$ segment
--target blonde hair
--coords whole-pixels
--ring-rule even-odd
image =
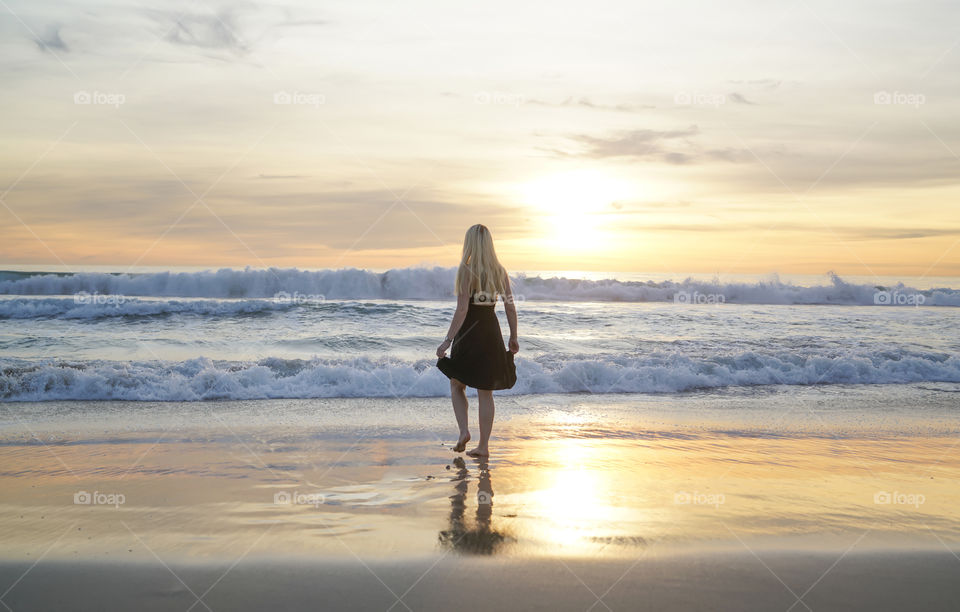
[[[461,261],[456,275],[455,286],[455,291],[457,295],[465,292],[472,296],[479,293],[486,296],[490,302],[496,302],[496,296],[505,294],[507,286],[507,274],[505,268],[500,264],[495,251],[492,236],[488,228],[481,224],[477,224],[470,227],[465,234]]]

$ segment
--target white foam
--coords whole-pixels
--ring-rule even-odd
[[[121,300],[114,296],[103,296],[104,303],[79,303],[73,298],[14,298],[0,300],[0,318],[19,319],[48,318],[71,319],[92,319],[129,316],[152,316],[172,314],[185,314],[205,316],[227,316],[239,314],[248,314],[289,309],[294,304],[270,299],[244,300],[213,300],[209,299],[189,300],[173,300],[125,298]]]
[[[449,393],[448,381],[431,361],[405,362],[398,360],[306,360],[269,358],[254,362],[213,361],[202,357],[185,361],[97,362],[72,363],[48,361],[0,360],[0,399],[6,401],[95,400],[189,401],[223,399],[362,397],[440,397]],[[841,355],[815,356],[793,353],[767,354],[748,352],[698,359],[682,355],[654,354],[638,358],[614,357],[591,359],[517,359],[518,384],[505,394],[575,393],[661,393],[725,387],[831,384],[879,384],[929,382],[960,382],[960,358],[942,353],[897,351],[852,351]]]
[[[281,293],[330,299],[449,299],[452,295],[454,268],[398,268],[381,273],[355,269],[309,271],[294,269],[225,269],[201,272],[126,274],[81,273],[70,275],[43,274],[27,275],[20,273],[0,281],[0,294],[49,296],[54,295],[72,295],[82,292],[102,295],[225,298],[271,298]],[[744,304],[823,304],[876,305],[879,299],[915,298],[920,295],[924,306],[960,306],[960,290],[950,288],[919,290],[900,283],[889,287],[849,283],[835,275],[828,275],[825,285],[807,286],[783,283],[775,276],[766,281],[745,283],[693,280],[654,282],[531,277],[520,275],[513,279],[514,292],[524,300],[653,302],[696,301],[703,299]]]

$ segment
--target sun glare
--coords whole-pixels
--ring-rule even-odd
[[[523,186],[524,201],[544,216],[544,229],[543,242],[549,247],[577,251],[595,251],[601,249],[608,241],[609,236],[603,225],[603,212],[613,210],[612,205],[630,194],[625,182],[595,170],[580,170],[547,176],[530,182]]]
[[[536,536],[556,551],[558,546],[566,554],[592,554],[598,550],[597,539],[615,534],[624,521],[633,519],[616,506],[607,473],[596,464],[604,450],[588,441],[567,438],[546,443],[539,454],[544,461],[552,463],[553,468],[543,470],[544,487],[526,497],[528,511],[536,520],[534,530]]]

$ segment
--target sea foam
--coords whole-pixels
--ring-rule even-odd
[[[313,271],[294,269],[223,269],[215,271],[126,274],[87,273],[65,274],[0,273],[0,294],[42,296],[87,294],[124,296],[235,299],[260,299],[293,296],[293,303],[314,302],[321,300],[438,300],[451,298],[455,271],[451,268],[429,268],[416,267],[377,272],[356,269],[324,270]],[[512,279],[514,293],[522,300],[624,302],[696,302],[701,301],[748,304],[798,304],[895,305],[901,297],[904,303],[932,306],[960,306],[960,290],[948,288],[918,290],[900,283],[892,286],[850,283],[831,273],[822,285],[806,286],[782,282],[775,276],[756,282],[726,282],[689,279],[674,281],[627,281],[612,279],[596,280],[518,275]],[[40,307],[55,309],[53,305]]]
[[[346,360],[268,358],[255,361],[217,361],[201,357],[182,361],[58,361],[0,360],[0,401],[89,400],[189,401],[231,399],[371,397],[439,397],[449,394],[448,381],[429,359],[411,362],[394,359],[357,358]],[[830,355],[813,355],[796,352],[761,353],[743,352],[699,358],[684,355],[656,353],[640,357],[554,358],[517,358],[518,384],[502,394],[588,393],[666,393],[727,387],[752,387],[778,385],[881,384],[928,382],[960,383],[960,359],[956,355],[921,351],[859,351]]]

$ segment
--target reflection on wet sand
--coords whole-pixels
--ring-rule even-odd
[[[488,463],[484,460],[478,464],[479,475],[477,486],[477,502],[475,518],[471,527],[465,517],[467,505],[467,499],[469,471],[462,457],[456,457],[453,462],[456,469],[453,479],[455,493],[450,496],[451,504],[448,529],[440,531],[438,538],[442,545],[464,554],[485,555],[493,555],[503,543],[513,539],[505,532],[494,530],[492,526],[493,491]]]
[[[560,415],[551,421],[514,422],[500,426],[497,454],[489,464],[468,457],[452,461],[449,448],[410,438],[356,439],[268,428],[241,430],[185,429],[174,439],[158,429],[113,433],[87,425],[86,433],[64,436],[73,423],[34,429],[38,439],[23,439],[13,426],[0,443],[0,558],[21,560],[77,558],[217,558],[233,560],[245,554],[338,558],[349,553],[365,558],[434,554],[439,549],[471,557],[631,559],[680,551],[806,548],[842,552],[857,541],[857,551],[955,547],[960,527],[960,465],[955,435],[900,435],[847,429],[841,438],[828,433],[776,432],[770,436],[724,432],[720,422],[707,432],[668,425],[655,431],[646,424],[621,423],[621,431],[639,431],[633,438],[601,437],[587,415]],[[75,496],[83,491],[122,494],[127,502],[119,506],[75,503]],[[263,465],[236,454],[235,440],[264,460]],[[290,494],[286,503],[276,501],[279,493]]]

